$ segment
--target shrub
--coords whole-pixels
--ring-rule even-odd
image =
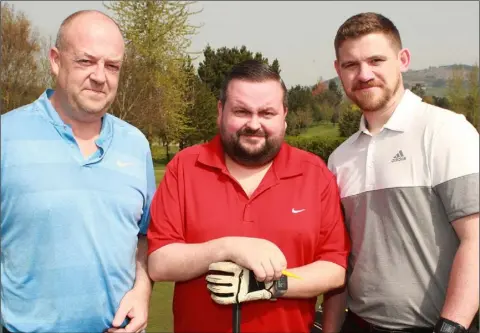
[[[340,115],[339,124],[339,129],[341,137],[348,137],[358,131],[359,127],[360,121],[362,114],[358,107],[352,104],[342,110]]]
[[[310,152],[322,158],[326,164],[330,155],[346,138],[342,137],[287,137],[286,140],[289,144],[293,146]]]

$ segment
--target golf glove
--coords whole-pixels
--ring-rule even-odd
[[[206,277],[207,283],[207,287],[211,293],[211,297],[216,303],[225,305],[230,304],[240,303],[257,300],[268,300],[272,298],[273,294],[273,282],[258,282],[255,278],[253,272],[232,262],[219,262],[209,265],[209,272]]]

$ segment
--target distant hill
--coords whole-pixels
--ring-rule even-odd
[[[402,74],[406,88],[410,88],[416,84],[420,83],[426,87],[426,95],[444,96],[446,91],[446,86],[448,78],[450,77],[454,69],[463,69],[466,71],[471,71],[474,66],[460,64],[450,65],[434,67],[430,67],[425,69],[415,70],[410,70]],[[340,87],[341,87],[338,77],[336,77],[329,80],[335,80]]]

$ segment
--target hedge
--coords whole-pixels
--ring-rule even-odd
[[[315,137],[287,136],[285,139],[286,142],[293,146],[310,152],[319,156],[327,163],[329,155],[347,138],[339,137],[325,137],[321,136]],[[165,153],[165,148],[162,146],[156,146],[152,148],[152,152],[154,163],[162,165],[168,163]],[[173,158],[176,152],[176,149],[172,149],[170,158]]]
[[[322,137],[287,137],[286,140],[289,144],[293,146],[310,152],[321,157],[327,164],[328,158],[333,151],[342,143],[346,140],[346,138],[340,137]]]

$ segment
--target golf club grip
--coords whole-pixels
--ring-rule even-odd
[[[235,303],[232,309],[233,311],[232,318],[233,316],[233,333],[240,333],[240,321],[241,314],[240,316],[241,311],[240,307],[240,303]]]

